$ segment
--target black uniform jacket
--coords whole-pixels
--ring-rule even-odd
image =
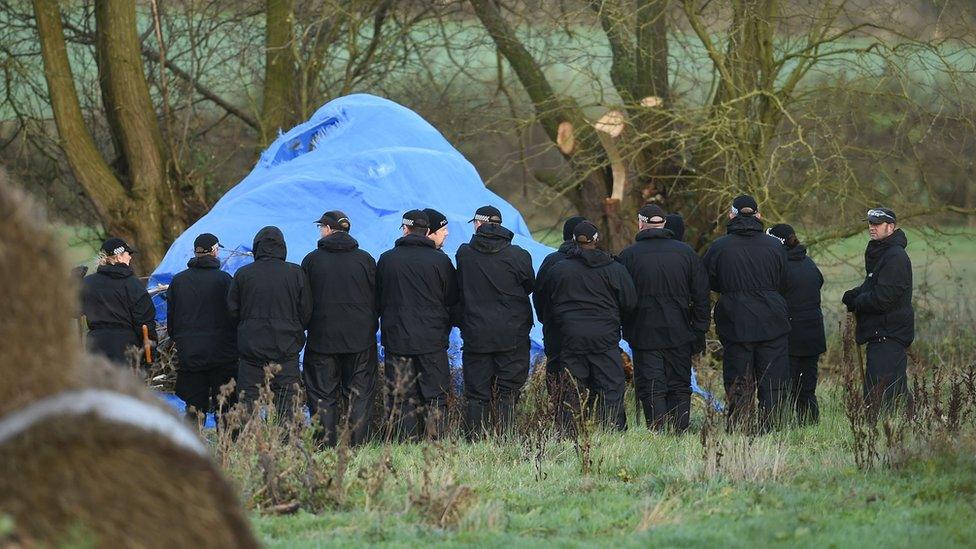
[[[376,262],[369,253],[359,248],[358,242],[347,231],[337,231],[319,240],[317,249],[309,253],[302,262],[302,267],[308,277],[312,294],[313,312],[308,328],[307,350],[323,354],[336,354],[357,353],[375,345],[378,326],[378,309],[375,289],[376,275]]]
[[[286,247],[282,232],[276,227],[265,227],[258,232],[253,243],[254,262],[238,269],[234,276],[228,295],[228,307],[232,320],[238,322],[238,347],[241,358],[251,361],[264,361],[293,360],[305,344],[305,328],[311,316],[312,301],[307,279],[300,266],[285,261]]]
[[[854,309],[857,321],[856,338],[860,344],[883,338],[892,338],[907,346],[911,345],[915,337],[914,320],[914,310],[912,305],[913,281],[911,261],[906,251],[907,237],[901,229],[897,229],[893,234],[882,240],[869,242],[865,254],[866,277],[862,285],[855,289],[857,294],[854,303]]]
[[[468,244],[462,244],[456,254],[458,283],[460,292],[461,308],[460,326],[465,350],[488,353],[512,350],[527,340],[532,324],[532,314],[529,297],[533,290],[534,278],[530,254],[520,246],[510,244],[514,234],[500,224],[485,224],[479,228]]]
[[[805,246],[801,244],[787,250],[788,258],[788,271],[786,288],[784,295],[789,310],[791,330],[789,340],[789,354],[795,356],[815,356],[826,352],[824,321],[821,306],[821,291],[824,281],[823,275],[813,260],[807,255]]]
[[[133,270],[126,264],[100,265],[96,272],[85,277],[82,282],[82,313],[86,316],[89,329],[94,332],[100,332],[104,335],[90,336],[92,350],[113,357],[123,357],[127,346],[142,346],[142,325],[146,325],[151,339],[156,340],[155,307],[145,287],[134,274]]]
[[[187,264],[188,268],[174,276],[167,292],[167,320],[168,334],[175,341],[180,370],[203,370],[236,362],[238,354],[237,347],[237,329],[231,318],[227,308],[227,298],[232,279],[230,275],[220,269],[220,261],[214,256],[201,256],[190,259]]]
[[[616,261],[608,253],[594,249],[582,249],[577,247],[573,249],[565,260],[555,264],[546,275],[542,291],[549,297],[542,311],[560,334],[560,354],[585,354],[603,352],[617,347],[621,338],[621,321],[636,307],[637,297],[633,282],[625,267]]]
[[[727,224],[728,234],[716,240],[707,251],[703,259],[710,281],[711,289],[720,294],[714,313],[716,329],[721,340],[727,342],[751,342],[768,341],[789,333],[790,329],[788,310],[782,293],[785,289],[788,268],[785,248],[779,240],[764,233],[762,222],[751,216],[737,216]]]
[[[638,233],[635,243],[622,251],[617,259],[626,267],[634,282],[638,297],[638,308],[624,322],[624,337],[633,349],[648,350],[673,348],[689,343],[707,331],[710,319],[709,283],[702,261],[690,246],[673,238],[673,234],[669,229],[650,228]]]
[[[386,352],[406,356],[425,354],[446,350],[451,326],[451,310],[458,304],[458,289],[455,269],[448,256],[436,248],[433,242],[425,236],[409,234],[396,241],[394,248],[383,253],[377,263],[377,294],[379,298],[381,321],[381,338]]]

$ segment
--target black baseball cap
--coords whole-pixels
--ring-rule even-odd
[[[754,198],[748,195],[740,195],[733,200],[731,208],[733,215],[737,216],[740,215],[749,216],[753,215],[759,211],[757,202]]]
[[[664,211],[658,204],[646,204],[640,208],[638,212],[638,221],[645,223],[664,223],[666,220]]]
[[[586,218],[582,216],[573,216],[566,220],[563,227],[563,241],[569,241],[574,239],[574,231],[577,225],[578,225],[582,222],[586,221]]]
[[[404,213],[402,219],[402,225],[411,228],[420,228],[429,229],[430,223],[427,215],[423,210],[413,209],[415,210],[410,210]]]
[[[110,256],[120,254],[124,252],[128,252],[131,254],[137,253],[137,250],[128,245],[123,239],[113,237],[104,241],[101,247],[101,251]]]
[[[866,215],[866,220],[871,224],[896,223],[897,219],[894,211],[888,208],[880,207],[869,209]]]
[[[447,218],[440,212],[431,208],[425,208],[424,211],[428,219],[430,232],[435,232],[448,224]]]
[[[222,248],[216,236],[210,233],[203,233],[196,237],[194,241],[194,253],[207,253],[211,251],[215,245]]]
[[[768,234],[778,239],[784,243],[790,236],[795,234],[793,227],[787,224],[777,224],[767,230],[767,234]]]
[[[469,222],[479,221],[487,223],[501,223],[502,219],[501,212],[493,206],[487,205],[488,206],[483,206],[477,209],[473,218]]]
[[[351,224],[347,216],[342,211],[336,210],[325,212],[315,223],[323,226],[327,226],[335,230],[349,231]]]
[[[591,243],[599,240],[599,235],[597,227],[593,224],[587,221],[580,222],[582,223],[577,224],[573,231],[574,241],[581,243]]]

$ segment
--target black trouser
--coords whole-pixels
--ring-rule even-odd
[[[818,377],[818,367],[819,355],[807,356],[800,356],[790,355],[789,359],[790,365],[790,374],[792,390],[791,396],[795,402],[795,409],[797,421],[802,424],[819,422],[819,408],[816,393],[816,389]]]
[[[340,396],[348,402],[348,415],[347,420],[350,432],[350,443],[357,446],[367,439],[371,422],[373,398],[378,370],[377,349],[375,345],[357,353],[331,354],[321,354],[305,350],[303,376],[307,394],[307,402],[311,416],[318,418],[321,428],[315,435],[328,446],[334,446],[337,442]]]
[[[529,342],[527,338],[522,344],[512,350],[490,353],[483,353],[464,350],[462,355],[464,388],[467,405],[466,417],[469,435],[473,437],[480,437],[490,430],[491,421],[489,412],[493,407],[500,433],[505,433],[510,425],[519,394],[527,379],[529,367]],[[495,406],[490,406],[494,396]]]
[[[280,365],[281,370],[270,379],[269,387],[272,392],[274,406],[277,416],[285,421],[293,418],[296,405],[295,400],[298,396],[301,383],[301,376],[298,364],[298,356],[294,356],[272,361],[256,359],[246,359],[242,357],[239,361],[237,382],[240,402],[250,411],[260,396],[260,388],[265,385],[265,368],[270,364]]]
[[[131,347],[141,347],[140,343],[133,331],[127,328],[93,328],[87,335],[87,349],[94,354],[99,354],[105,357],[110,361],[121,366],[130,366],[130,359],[125,355]]]
[[[685,431],[689,425],[691,385],[692,349],[688,344],[673,348],[656,350],[634,350],[634,381],[635,391],[641,403],[648,428],[659,430],[669,427],[677,431]]]
[[[899,404],[906,405],[911,409],[912,403],[912,396],[908,388],[907,371],[907,348],[896,340],[888,338],[867,342],[867,362],[864,391],[865,401],[871,409],[880,411]]]
[[[433,353],[407,356],[386,353],[384,369],[388,384],[387,401],[388,424],[394,431],[386,436],[396,435],[399,439],[416,440],[420,417],[423,413],[425,432],[428,437],[437,438],[445,434],[447,426],[447,400],[451,385],[450,369],[446,350]]]
[[[769,428],[771,419],[778,419],[785,399],[788,394],[789,377],[788,334],[775,339],[758,342],[724,342],[723,376],[728,405],[728,428],[731,429],[750,417],[757,392],[759,407],[759,429]]]
[[[585,398],[588,404],[595,402],[599,420],[605,425],[621,430],[626,427],[626,416],[622,411],[626,380],[619,349],[614,348],[605,351],[586,354],[562,354],[560,358],[567,375],[568,386],[563,387],[563,402],[560,407],[564,415],[563,424],[568,426],[573,424],[573,416],[577,417],[582,413],[580,398]]]
[[[236,389],[229,392],[226,396],[226,400],[222,404],[218,401],[221,394],[221,387],[229,383],[237,377],[238,365],[236,361],[229,363],[191,370],[179,369],[177,373],[174,393],[186,403],[186,418],[193,423],[197,422],[199,414],[215,413],[218,427],[220,427],[220,415],[235,405],[237,401]]]

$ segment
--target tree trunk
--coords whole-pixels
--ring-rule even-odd
[[[121,161],[127,172],[127,178],[119,178],[102,156],[84,124],[66,48],[57,0],[34,0],[35,16],[52,108],[62,147],[73,173],[92,202],[105,231],[128,239],[141,251],[136,257],[137,266],[147,273],[162,259],[166,245],[183,229],[182,206],[167,177],[166,162],[160,133],[143,71],[136,28],[134,4],[126,2],[96,2],[97,37],[96,41],[101,85],[110,127]]]
[[[295,93],[297,81],[292,46],[294,27],[294,0],[266,0],[266,22],[265,39],[266,61],[261,120],[261,145],[265,146],[273,141],[277,137],[279,130],[287,130],[298,122]]]

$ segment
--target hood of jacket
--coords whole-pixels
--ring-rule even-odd
[[[576,247],[568,253],[568,258],[580,260],[586,265],[591,268],[601,267],[609,264],[613,262],[613,257],[608,253],[602,250],[596,249],[587,249]]]
[[[510,246],[515,233],[502,226],[497,224],[483,224],[472,237],[470,241],[470,246],[477,251],[488,254],[495,254]]]
[[[436,249],[436,245],[431,239],[424,235],[408,234],[395,241],[395,246],[410,246],[427,247]]]
[[[132,268],[128,265],[120,263],[112,264],[100,265],[97,269],[97,273],[111,278],[118,279],[126,278],[134,275]]]
[[[736,234],[744,236],[755,236],[756,234],[763,233],[763,224],[761,220],[753,216],[749,216],[739,215],[730,220],[727,224],[727,234]]]
[[[870,240],[867,245],[865,253],[865,263],[868,272],[873,271],[878,261],[888,248],[895,246],[906,248],[908,243],[907,236],[901,229],[896,229],[890,236],[882,240]]]
[[[657,239],[674,239],[674,234],[671,230],[663,228],[649,228],[641,231],[637,234],[635,240],[637,241]]]
[[[802,244],[798,244],[791,248],[787,248],[787,255],[789,261],[800,261],[804,259],[807,255],[807,251],[806,247]]]
[[[218,258],[211,255],[192,257],[187,263],[188,268],[220,269],[221,264]]]
[[[254,256],[255,261],[266,259],[274,259],[285,260],[287,253],[286,244],[282,233],[280,229],[274,226],[268,226],[261,229],[256,235],[253,241],[252,251]]]
[[[354,250],[359,248],[358,241],[345,231],[336,231],[328,236],[318,240],[317,248],[331,252],[341,252]]]

